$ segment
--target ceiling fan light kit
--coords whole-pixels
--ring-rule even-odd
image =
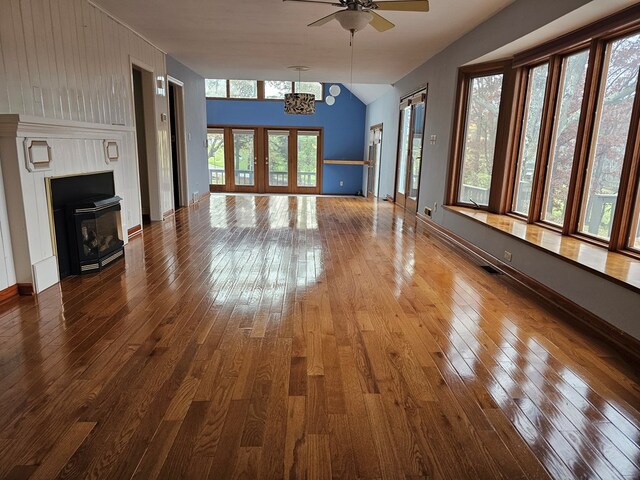
[[[335,14],[338,21],[343,28],[348,31],[358,32],[365,28],[370,23],[373,18],[373,14],[367,11],[361,10],[344,10]]]

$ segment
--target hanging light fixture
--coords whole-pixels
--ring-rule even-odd
[[[284,101],[284,110],[286,114],[301,115],[310,115],[315,113],[315,95],[308,93],[291,93],[285,94]],[[298,84],[300,83],[301,73],[303,71],[308,71],[310,67],[302,66],[293,66],[289,69],[297,70],[299,78]]]

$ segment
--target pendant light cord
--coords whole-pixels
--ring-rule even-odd
[[[350,92],[352,96],[353,84],[353,72],[354,54],[355,32],[355,30],[350,30],[350,36],[351,58],[350,63],[351,61],[350,68]]]

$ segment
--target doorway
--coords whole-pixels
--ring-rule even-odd
[[[395,202],[402,207],[413,212],[417,210],[420,181],[426,112],[426,102],[427,92],[424,90],[402,101],[400,105],[400,116],[398,158],[396,177]]]
[[[140,189],[140,195],[142,219],[143,224],[151,222],[151,203],[150,196],[148,151],[147,124],[145,112],[145,100],[144,89],[143,70],[134,65],[132,69],[133,93],[135,123]]]
[[[158,221],[163,219],[160,192],[160,173],[158,161],[158,127],[156,121],[156,83],[153,68],[131,57],[131,78],[135,136],[140,197],[141,221],[145,223],[151,221]]]
[[[369,161],[367,176],[367,196],[377,197],[379,188],[380,166],[382,143],[383,125],[381,124],[370,127],[368,163]]]
[[[186,147],[184,110],[184,84],[176,79],[168,77],[169,102],[170,137],[172,160],[172,179],[174,206],[176,210],[181,207],[186,206],[189,204],[187,181]]]
[[[322,129],[316,128],[274,127],[239,127],[221,126],[208,128],[208,155],[210,191],[257,193],[300,193],[317,194],[321,192]]]

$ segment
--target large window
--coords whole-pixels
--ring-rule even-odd
[[[205,79],[205,91],[206,97],[217,98],[224,98],[228,97],[227,84],[227,80],[221,79]]]
[[[584,51],[565,58],[562,63],[562,72],[554,125],[551,154],[549,161],[547,178],[546,178],[544,203],[542,211],[542,220],[561,226],[563,225],[576,145],[580,115],[588,65],[589,51]]]
[[[284,99],[285,94],[292,93],[292,82],[286,81],[264,81],[264,99]]]
[[[258,82],[254,80],[229,80],[229,98],[233,98],[258,99]]]
[[[459,203],[469,203],[481,205],[488,205],[494,158],[503,75],[500,73],[472,78],[469,85],[469,97],[466,114],[465,136],[458,199]]]
[[[320,102],[323,98],[323,84],[319,82],[294,82],[294,93],[307,93],[314,94],[316,100]]]
[[[610,238],[629,132],[631,116],[637,84],[640,61],[640,33],[608,43],[605,65],[602,77],[603,87],[600,92],[593,140],[588,166],[588,170],[581,211],[580,232],[606,239]]]
[[[542,126],[542,116],[548,76],[548,63],[530,69],[522,132],[523,137],[520,145],[513,205],[513,212],[523,215],[528,215],[534,173],[536,165],[538,145]]]
[[[466,205],[475,204],[493,213],[517,215],[566,235],[572,235],[609,248],[633,254],[640,254],[640,114],[639,76],[640,64],[640,34],[634,17],[627,10],[587,28],[515,56],[511,62],[461,67],[453,144],[451,180],[447,198],[448,203]],[[602,32],[600,37],[588,37],[592,32]]]

